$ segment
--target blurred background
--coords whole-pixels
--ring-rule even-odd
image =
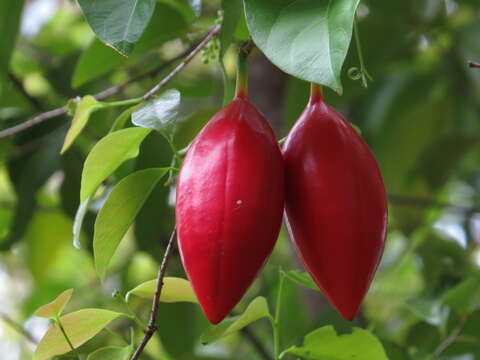
[[[476,0],[363,0],[358,11],[359,30],[366,65],[374,80],[367,89],[348,77],[347,70],[360,64],[353,42],[343,72],[344,96],[326,90],[327,101],[359,128],[380,163],[390,200],[390,219],[386,251],[372,287],[355,322],[344,322],[318,293],[287,283],[282,309],[281,346],[300,344],[305,333],[330,323],[341,333],[350,331],[352,326],[367,328],[379,338],[391,360],[425,359],[480,360],[480,69],[468,68],[467,61],[480,61],[480,2]],[[104,136],[121,109],[111,108],[97,112],[72,148],[61,157],[59,153],[71,116],[54,118],[15,136],[0,139],[0,349],[2,360],[30,359],[35,345],[47,329],[48,320],[32,317],[32,312],[68,288],[76,289],[67,311],[88,307],[117,309],[121,306],[112,295],[113,291],[125,292],[144,281],[154,278],[174,221],[172,203],[173,188],[158,185],[146,203],[115,256],[107,280],[101,284],[94,270],[91,249],[95,208],[86,215],[80,250],[72,245],[72,224],[79,202],[80,177],[84,160],[94,143]],[[220,1],[204,0],[202,18],[196,18],[184,0],[159,0],[154,16],[132,56],[126,59],[96,39],[74,1],[34,0],[25,2],[8,74],[2,74],[0,97],[0,131],[50,109],[62,106],[71,98],[97,92],[150,71],[151,75],[128,85],[111,100],[141,96],[171,67],[155,70],[193,45],[215,21]],[[198,339],[207,322],[194,304],[161,304],[159,333],[144,359],[263,359],[259,347],[272,351],[271,330],[267,321],[256,322],[247,333],[234,335],[217,344],[203,347]],[[251,101],[269,118],[279,138],[285,136],[307,103],[309,84],[283,74],[256,51],[250,62]],[[178,124],[175,140],[179,149],[186,146],[213,113],[222,106],[223,87],[221,69],[216,61],[203,62],[200,55],[168,87],[180,89],[190,116]],[[272,257],[238,309],[242,309],[256,295],[266,296],[273,308],[279,270],[303,270],[290,245],[287,233],[283,229]],[[123,165],[111,179],[113,184],[134,169],[170,165],[171,152],[163,137],[152,133],[143,144],[138,158]],[[106,333],[85,344],[85,352],[116,341]],[[169,266],[168,275],[185,276],[176,252]],[[148,318],[149,301],[136,299],[132,306],[143,318]],[[228,73],[234,77],[234,51],[226,53],[225,61]],[[12,25],[12,14],[0,11],[0,28]],[[127,335],[129,325],[118,321],[111,327]],[[21,325],[34,338],[28,339],[16,326]],[[244,23],[237,30],[238,39],[245,35]]]

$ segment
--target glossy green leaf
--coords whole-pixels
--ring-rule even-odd
[[[115,120],[110,130],[110,132],[114,132],[123,129],[126,125],[128,121],[131,117],[132,113],[137,110],[143,106],[144,105],[140,103],[140,104],[135,105],[128,108],[123,111]]]
[[[70,127],[68,131],[62,148],[60,153],[64,153],[73,143],[77,137],[81,132],[87,124],[91,114],[95,111],[103,107],[93,96],[88,95],[82,98],[78,104],[76,108],[72,122]]]
[[[131,345],[123,347],[115,346],[108,346],[98,349],[87,356],[87,360],[129,360],[135,349]]]
[[[469,278],[465,280],[445,293],[443,297],[443,303],[457,310],[462,311],[470,312],[476,309],[480,306],[480,276],[476,275]]]
[[[61,315],[64,308],[69,301],[73,293],[73,289],[68,289],[63,292],[56,298],[51,302],[47,304],[40,307],[34,314],[34,316],[48,318],[55,318]]]
[[[109,263],[123,237],[128,230],[138,212],[158,181],[167,173],[168,169],[160,168],[154,168],[139,171],[132,174],[123,179],[117,184],[109,195],[105,203],[101,209],[96,219],[93,244],[95,263],[97,272],[102,279],[104,277]]]
[[[83,309],[78,311],[70,313],[61,317],[60,320],[63,327],[72,344],[76,348],[92,338],[113,320],[120,316],[125,316],[124,314],[101,309]],[[33,356],[33,360],[47,360],[54,356],[63,354],[71,351],[70,348],[58,326],[54,323],[50,327],[38,345]]]
[[[216,341],[228,335],[238,331],[250,324],[262,318],[271,318],[267,302],[264,297],[257,297],[251,302],[243,313],[239,316],[231,317],[226,319],[219,324],[212,327],[201,336],[201,342],[204,344],[208,344]]]
[[[341,71],[351,41],[355,12],[360,0],[246,0],[245,5],[247,21],[250,32],[256,44],[275,65],[289,74],[304,80],[327,86],[342,94],[342,86],[340,77]]]
[[[149,129],[135,127],[117,131],[110,134],[101,139],[92,149],[86,159],[82,175],[80,199],[82,204],[89,196],[94,194],[99,185],[119,167],[124,162],[129,159],[136,157],[139,151],[139,146],[146,136],[150,133]]]
[[[172,303],[175,302],[188,302],[197,303],[198,301],[188,280],[180,278],[170,277],[165,277],[163,280],[163,286],[160,301]],[[131,295],[139,296],[143,298],[152,299],[155,293],[157,281],[155,280],[150,280],[139,285],[126,294],[126,300],[128,301]]]
[[[188,24],[178,10],[167,4],[157,3],[154,13],[145,31],[135,47],[131,55],[128,59],[121,55],[113,49],[95,38],[83,52],[78,60],[72,80],[72,86],[77,87],[81,86],[123,65],[128,65],[154,48],[159,46],[167,41],[183,35],[188,29]]]
[[[317,291],[320,291],[318,287],[308,273],[296,270],[294,270],[290,271],[284,272],[284,276],[288,279],[296,283]]]
[[[298,347],[294,346],[284,351],[281,355],[281,358],[288,354],[314,360],[350,360],[355,359],[364,360],[388,360],[382,345],[378,339],[368,331],[358,328],[354,328],[352,334],[337,335],[333,326],[325,326],[314,331],[306,336],[303,347]]]
[[[155,0],[104,0],[100,1],[92,0],[77,0],[88,22],[96,34],[103,42],[112,47],[123,55],[128,56],[131,52],[147,26],[154,11],[156,2]]]
[[[132,117],[132,123],[138,126],[151,129],[155,129],[165,136],[170,139],[172,138],[176,120],[178,115],[181,98],[180,92],[174,88],[163,93],[159,96],[148,102],[144,106],[133,112]]]

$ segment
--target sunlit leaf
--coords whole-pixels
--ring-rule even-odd
[[[280,0],[276,1],[266,0],[245,0],[245,7],[248,26],[251,34],[256,44],[275,65],[289,74],[304,80],[322,84],[342,93],[340,74],[351,40],[355,12],[360,0]]]
[[[111,346],[104,347],[97,350],[88,355],[87,360],[128,360],[133,353],[134,349],[131,345],[125,347]]]
[[[243,10],[243,2],[240,0],[222,0],[223,17],[223,21],[221,31],[219,37],[220,41],[220,45],[221,57],[222,58],[228,48],[234,37],[235,32],[238,24],[242,16]]]
[[[54,318],[61,315],[64,308],[69,301],[73,293],[73,289],[68,289],[63,292],[56,298],[51,302],[47,304],[40,307],[34,314],[34,316],[48,318]]]
[[[93,96],[88,95],[88,96],[83,97],[76,108],[72,122],[70,127],[68,131],[62,148],[60,153],[64,153],[73,143],[77,137],[85,127],[92,113],[98,109],[102,108],[102,104],[97,101]]]
[[[201,340],[203,344],[208,344],[216,341],[223,337],[238,331],[250,324],[262,318],[271,318],[267,302],[264,297],[257,297],[249,304],[244,313],[239,316],[231,317],[226,319],[219,324],[212,327],[201,336]]]
[[[114,319],[120,316],[125,316],[124,314],[101,309],[84,309],[62,316],[60,319],[62,325],[73,346],[76,348],[92,338]],[[36,348],[33,360],[46,360],[56,355],[60,355],[69,352],[71,350],[64,336],[58,326],[54,323],[50,327]]]
[[[123,55],[128,56],[132,51],[136,42],[139,40],[150,20],[155,8],[156,0],[104,0],[100,1],[92,0],[77,0],[88,22],[98,37],[104,42],[118,51]]]
[[[129,128],[111,133],[100,140],[92,149],[86,159],[82,175],[80,200],[82,204],[89,196],[93,194],[100,184],[109,176],[126,160],[136,157],[139,152],[139,146],[146,136],[149,134],[150,130],[142,128]]]
[[[306,359],[317,360],[350,360],[354,359],[363,360],[388,360],[382,345],[377,338],[368,331],[358,328],[354,328],[352,334],[337,335],[333,326],[325,326],[314,331],[306,336],[303,347],[298,347],[294,346],[284,351],[281,355],[282,359],[286,354],[302,357]]]
[[[95,263],[97,272],[102,279],[104,277],[109,263],[119,244],[125,234],[145,201],[159,180],[167,173],[168,169],[160,168],[154,168],[152,169],[140,170],[124,178],[117,184],[109,195],[105,203],[101,209],[96,219],[93,244]]]
[[[170,277],[165,277],[163,280],[163,284],[160,301],[172,303],[173,302],[188,302],[197,303],[198,301],[188,280],[180,278]],[[153,298],[155,293],[157,280],[150,280],[139,285],[127,293],[126,296],[127,302],[131,295],[135,295],[141,297],[149,299]]]
[[[159,96],[150,101],[142,107],[132,113],[132,123],[138,126],[159,131],[163,135],[170,139],[172,138],[176,117],[177,119],[181,98],[181,96],[179,91],[174,88],[163,93]]]

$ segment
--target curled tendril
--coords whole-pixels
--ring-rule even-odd
[[[362,77],[362,73],[359,68],[355,67],[351,67],[348,71],[348,75],[350,79],[356,81],[356,80],[360,80]]]

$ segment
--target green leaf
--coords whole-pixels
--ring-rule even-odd
[[[86,200],[81,203],[78,208],[74,218],[73,229],[73,244],[75,248],[80,249],[81,247],[80,236],[81,238],[81,231],[84,219],[88,211],[91,201],[92,197],[90,195]]]
[[[91,114],[95,111],[103,107],[93,96],[88,95],[88,96],[83,97],[76,108],[73,120],[65,138],[65,140],[61,151],[62,155],[72,144],[78,135],[79,135],[86,125],[89,119]]]
[[[140,103],[140,104],[135,105],[128,108],[123,111],[115,120],[110,130],[110,132],[114,132],[123,129],[128,120],[131,118],[132,113],[143,106],[144,105]]]
[[[124,347],[112,346],[108,346],[98,349],[87,356],[87,360],[128,360],[132,354],[135,349],[131,345]]]
[[[414,298],[406,302],[406,307],[425,322],[431,325],[438,326],[445,323],[447,321],[449,313],[449,309],[441,304],[440,301],[421,298]]]
[[[288,271],[283,273],[286,278],[296,283],[317,291],[320,291],[318,287],[308,273],[296,270],[291,270],[293,271]]]
[[[163,93],[159,96],[148,102],[141,108],[133,112],[132,117],[132,123],[138,126],[156,130],[169,139],[172,139],[175,124],[178,114],[181,98],[180,92],[174,88]]]
[[[190,6],[197,17],[201,15],[202,0],[188,0]]]
[[[186,302],[199,303],[188,280],[174,277],[165,277],[163,280],[163,286],[160,301],[169,303],[178,302]],[[130,295],[135,295],[144,298],[150,299],[154,297],[156,288],[157,280],[150,280],[139,285],[126,294],[126,300],[129,300]]]
[[[445,293],[443,297],[443,303],[451,307],[456,310],[470,312],[474,311],[480,304],[480,276],[476,275],[471,277],[452,288]]]
[[[220,324],[213,326],[201,336],[201,342],[204,344],[208,344],[216,341],[228,335],[238,331],[250,324],[262,318],[271,318],[267,302],[264,297],[257,297],[250,303],[245,311],[242,315],[228,318],[221,322]]]
[[[139,152],[139,146],[146,136],[150,133],[149,129],[135,127],[117,131],[107,135],[103,138],[93,147],[86,160],[82,174],[80,201],[82,203],[90,196],[94,194],[99,185],[119,167],[126,160],[136,157]]]
[[[247,22],[251,34],[256,44],[275,65],[287,73],[304,80],[327,86],[342,94],[342,87],[340,76],[342,67],[347,54],[352,34],[355,12],[360,0],[245,0],[245,6]]]
[[[136,42],[139,40],[150,20],[155,8],[156,0],[104,0],[100,1],[92,0],[77,0],[88,22],[95,33],[103,42],[112,47],[123,55],[128,56],[132,51]]]
[[[178,10],[167,4],[157,3],[155,11],[144,33],[136,45],[134,50],[129,58],[124,57],[110,47],[105,45],[97,38],[94,39],[81,55],[76,66],[72,81],[72,87],[78,87],[87,83],[123,65],[125,66],[132,63],[149,51],[168,41],[183,35],[188,30],[188,24]]]
[[[222,61],[226,51],[231,43],[233,39],[238,25],[243,13],[243,2],[240,0],[223,0],[222,3],[223,15],[223,19],[222,28],[219,37],[221,46],[220,47],[221,55],[220,59],[222,59]]]
[[[117,184],[109,195],[105,203],[96,218],[93,245],[96,270],[100,277],[104,278],[109,263],[118,245],[127,231],[145,201],[159,180],[167,173],[168,169],[164,168],[152,168],[138,171],[124,178]]]
[[[337,335],[333,326],[325,326],[314,331],[306,336],[303,347],[298,347],[294,346],[284,351],[281,355],[281,358],[288,354],[302,357],[306,359],[317,360],[350,360],[354,359],[363,360],[388,360],[382,345],[377,338],[367,331],[359,328],[354,328],[352,334]]]
[[[120,316],[127,316],[124,314],[101,309],[83,309],[63,316],[59,319],[63,327],[73,346],[76,348],[92,338],[114,319]],[[58,326],[54,323],[50,327],[36,348],[34,355],[33,360],[47,360],[54,356],[66,353],[71,350]]]
[[[34,312],[34,316],[48,318],[55,318],[61,315],[64,308],[69,301],[73,293],[73,289],[68,289],[63,292],[56,298],[48,304],[42,306]]]

